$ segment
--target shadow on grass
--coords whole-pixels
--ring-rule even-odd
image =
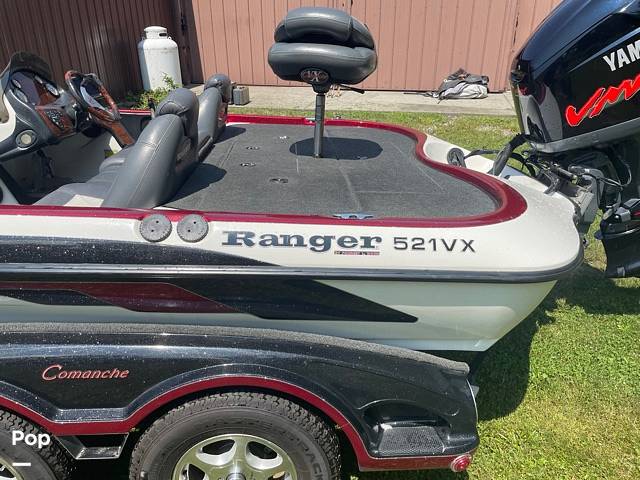
[[[621,286],[611,279],[605,278],[603,272],[585,263],[569,278],[559,283],[550,297],[554,302],[560,299],[565,299],[568,305],[580,305],[588,314],[613,314],[617,315],[640,314],[640,288],[633,286]]]
[[[489,350],[478,371],[475,380],[480,389],[478,397],[478,411],[481,422],[505,416],[513,412],[523,400],[528,387],[530,371],[530,352],[533,339],[540,327],[556,321],[548,312],[554,311],[560,301],[564,302],[568,305],[579,305],[589,314],[640,314],[640,304],[637,288],[625,288],[606,278],[601,271],[586,263],[569,277],[560,281],[540,306],[524,321]]]

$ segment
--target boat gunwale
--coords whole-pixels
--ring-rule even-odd
[[[423,149],[428,135],[408,127],[370,121],[343,119],[326,119],[326,126],[369,128],[374,128],[394,132],[412,138],[416,143],[415,153],[418,160],[437,170],[466,182],[480,189],[491,197],[498,207],[492,212],[471,216],[432,218],[407,218],[389,217],[374,219],[346,219],[315,215],[232,213],[206,211],[146,209],[32,205],[0,205],[0,215],[44,216],[82,218],[106,218],[140,220],[148,215],[160,212],[173,221],[177,221],[186,215],[193,213],[200,213],[210,222],[284,223],[322,225],[346,225],[368,227],[443,228],[454,228],[492,225],[516,219],[527,211],[527,202],[521,194],[504,182],[481,173],[437,162],[427,156]],[[313,126],[313,120],[302,117],[273,116],[238,114],[228,114],[227,124],[253,124],[298,125]],[[151,112],[144,110],[120,110],[123,115],[147,116]]]

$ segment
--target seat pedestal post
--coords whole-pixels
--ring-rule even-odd
[[[316,158],[321,158],[323,154],[324,118],[325,120],[326,93],[322,92],[317,92],[316,99],[315,118],[314,141],[314,151],[313,156]]]

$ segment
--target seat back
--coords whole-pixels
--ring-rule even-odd
[[[201,162],[210,151],[213,145],[225,128],[228,106],[231,96],[231,81],[226,75],[220,74],[216,74],[210,78],[205,84],[203,93],[198,97],[199,105],[198,136],[198,157]]]
[[[157,107],[156,116],[142,132],[136,143],[128,150],[125,161],[118,169],[117,176],[108,191],[102,206],[107,207],[134,208],[152,208],[167,202],[177,191],[191,173],[197,164],[198,130],[198,102],[194,93],[186,89],[173,90]]]

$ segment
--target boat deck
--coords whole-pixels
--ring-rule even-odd
[[[228,126],[209,156],[198,167],[167,207],[208,211],[310,215],[367,214],[374,217],[429,218],[458,217],[484,214],[496,210],[495,201],[489,194],[471,184],[433,168],[421,161],[415,153],[415,140],[405,135],[377,128],[325,127],[324,158],[313,158],[313,127],[300,125],[233,124]]]

